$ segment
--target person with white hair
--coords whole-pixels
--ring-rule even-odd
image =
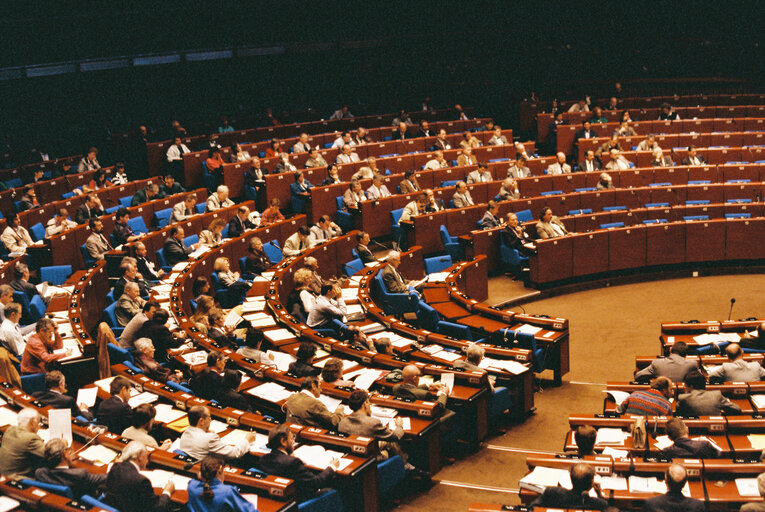
[[[556,155],[556,162],[550,165],[546,170],[546,174],[551,175],[556,175],[567,174],[571,173],[571,169],[570,165],[566,161],[566,155],[562,152],[558,152]]]
[[[145,470],[149,461],[149,454],[144,444],[137,441],[131,441],[123,450],[121,455],[108,472],[107,481],[107,489],[105,501],[122,512],[148,512],[170,510],[170,496],[176,490],[172,480],[168,480],[164,487],[160,496],[155,494],[150,480],[139,472]]]
[[[631,162],[624,157],[618,149],[614,148],[609,152],[610,160],[605,167],[606,170],[626,170],[630,168]]]
[[[611,176],[608,173],[602,172],[599,177],[599,181],[596,186],[597,190],[612,189],[614,188]]]
[[[674,166],[675,164],[670,155],[664,155],[663,151],[660,147],[656,147],[652,153],[653,158],[650,164],[653,167],[663,167]]]
[[[45,483],[68,486],[76,497],[85,494],[97,495],[100,487],[106,483],[107,475],[103,473],[91,473],[87,469],[72,467],[73,462],[77,457],[65,439],[55,438],[46,442],[44,446],[44,466],[37,469],[34,474],[34,479]]]
[[[16,426],[9,427],[3,435],[0,447],[0,474],[10,479],[15,479],[27,477],[33,477],[35,468],[39,467],[44,455],[44,443],[41,437],[37,434],[40,424],[40,419],[37,410],[32,408],[24,408],[18,414],[16,420]]]
[[[224,185],[217,186],[217,191],[209,196],[206,203],[206,212],[214,211],[234,205],[234,202],[229,197],[229,191],[228,187]]]
[[[455,369],[460,369],[483,373],[487,373],[487,370],[481,367],[480,364],[485,355],[485,349],[477,344],[473,343],[468,346],[466,353],[466,358],[463,360],[456,360],[453,365]],[[490,389],[494,389],[492,377],[489,381]]]

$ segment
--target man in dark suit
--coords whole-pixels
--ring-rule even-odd
[[[131,206],[138,206],[142,204],[155,199],[159,199],[159,186],[155,183],[149,185],[144,188],[137,191],[134,195],[131,200]]]
[[[356,238],[358,243],[355,249],[359,257],[364,264],[377,261],[368,246],[370,239],[369,234],[363,231],[356,234]]]
[[[690,392],[678,395],[677,402],[677,406],[675,414],[679,416],[719,416],[724,412],[728,414],[736,414],[741,412],[741,408],[737,404],[733,403],[718,390],[710,391],[706,389],[706,380],[704,376],[698,372],[695,371],[688,374],[684,380],[684,384]]]
[[[687,474],[685,468],[679,464],[671,464],[667,470],[665,476],[665,482],[667,486],[667,493],[664,495],[648,499],[644,502],[643,509],[644,512],[702,512],[706,510],[704,502],[697,499],[688,498],[683,495],[682,491],[687,481]]]
[[[677,418],[673,418],[666,422],[665,429],[668,436],[675,444],[662,450],[661,454],[670,458],[713,458],[718,457],[720,453],[716,447],[706,440],[691,440],[689,437],[689,432],[687,427],[681,419]]]
[[[388,263],[382,271],[382,279],[389,293],[408,293],[412,281],[405,281],[402,275],[399,273],[398,268],[400,265],[400,252],[396,251],[390,251],[387,257],[387,261]]]
[[[578,172],[593,172],[601,170],[601,162],[596,158],[593,150],[587,150],[584,160],[578,164]]]
[[[256,464],[256,468],[266,473],[291,479],[295,481],[299,498],[305,499],[311,497],[317,490],[329,485],[335,476],[335,471],[331,466],[317,474],[313,472],[299,459],[292,455],[294,448],[294,435],[287,425],[281,425],[272,429],[269,433],[269,439],[267,445],[271,452],[262,456]]]
[[[574,143],[578,146],[579,139],[588,139],[593,138],[598,136],[597,132],[591,128],[591,123],[589,119],[588,119],[583,122],[583,128],[574,133]]]
[[[237,214],[232,217],[229,223],[228,238],[235,238],[242,235],[246,229],[252,229],[256,227],[249,219],[250,211],[247,206],[242,205],[238,209]]]
[[[139,287],[140,297],[149,297],[149,288],[145,281],[139,277],[137,262],[133,257],[123,257],[120,267],[121,276],[115,284],[113,291],[113,295],[116,301],[124,294],[126,284],[134,281]]]
[[[706,163],[702,156],[698,155],[697,150],[695,146],[692,145],[688,147],[688,155],[682,161],[682,165],[703,165]]]
[[[420,128],[417,134],[417,137],[430,137],[435,136],[434,131],[429,128],[429,123],[425,120],[420,120]]]
[[[170,506],[170,497],[176,488],[172,481],[168,481],[165,485],[160,496],[156,495],[148,478],[139,473],[147,467],[149,455],[145,446],[137,441],[132,441],[123,449],[121,457],[111,468],[107,476],[107,483],[106,502],[122,512],[151,512],[168,510]]]
[[[682,382],[689,373],[693,371],[698,371],[698,362],[695,360],[686,360],[687,346],[685,342],[680,341],[673,344],[668,357],[660,357],[652,361],[649,366],[635,373],[636,380],[647,382],[653,378],[661,376],[666,377],[675,382]]]
[[[14,278],[10,284],[11,288],[15,291],[23,292],[27,296],[28,300],[32,300],[38,293],[37,288],[29,282],[30,273],[27,265],[23,263],[18,263],[14,269]]]
[[[207,357],[207,367],[202,370],[191,379],[190,386],[197,396],[213,400],[221,388],[222,384],[222,375],[225,370],[226,362],[225,356],[220,352],[210,352]]]
[[[75,221],[79,224],[83,224],[87,223],[89,219],[104,215],[104,210],[99,198],[93,193],[87,194],[83,203],[80,207],[77,208],[75,215]]]
[[[97,417],[97,423],[105,425],[111,433],[119,434],[127,428],[131,426],[132,410],[128,403],[130,396],[131,383],[123,377],[117,376],[110,384],[110,391],[111,397],[103,401],[98,405],[96,417]]]
[[[163,179],[163,181],[159,188],[158,198],[164,198],[176,194],[182,193],[186,191],[180,184],[176,182],[174,176],[171,174],[167,174]]]
[[[499,210],[499,205],[493,200],[489,200],[487,204],[487,209],[483,216],[479,222],[481,229],[490,229],[501,226],[502,222],[498,216]]]
[[[47,483],[66,486],[70,488],[75,496],[80,496],[84,494],[98,495],[102,486],[106,483],[107,475],[103,473],[92,473],[83,468],[73,468],[72,464],[76,457],[66,441],[60,438],[54,438],[45,443],[44,450],[44,467],[36,469],[34,476],[36,480]]]
[[[404,122],[400,122],[397,129],[393,132],[392,139],[395,140],[403,140],[411,138],[407,132],[407,124]]]
[[[45,381],[46,391],[41,391],[33,392],[32,396],[45,405],[53,407],[55,409],[70,409],[73,417],[80,415],[90,420],[92,416],[85,405],[78,405],[73,397],[66,394],[67,390],[65,377],[60,371],[54,370],[45,374]]]
[[[163,245],[164,257],[167,264],[172,267],[178,263],[187,261],[190,254],[197,248],[197,244],[187,247],[184,242],[184,232],[183,227],[176,225],[171,227],[169,234],[170,235]]]
[[[138,271],[145,280],[155,282],[160,280],[165,274],[163,270],[157,268],[156,265],[147,258],[148,252],[144,243],[142,242],[138,242],[133,245],[135,258]]]
[[[534,501],[532,506],[538,506],[556,508],[578,508],[590,510],[607,510],[608,502],[602,496],[600,486],[594,484],[595,470],[591,465],[581,462],[571,466],[569,470],[572,487],[572,491],[559,486],[547,487],[539,498]],[[589,497],[589,491],[594,488],[598,498]]]

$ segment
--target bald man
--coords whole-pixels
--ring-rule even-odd
[[[744,353],[740,345],[736,343],[731,343],[725,348],[726,355],[729,361],[719,366],[709,369],[708,374],[709,379],[717,378],[725,382],[749,382],[762,380],[765,375],[765,369],[759,362],[751,361],[745,361],[743,358]]]
[[[648,499],[644,503],[642,511],[647,512],[703,512],[705,509],[704,502],[700,500],[686,497],[682,494],[682,490],[687,481],[687,475],[686,470],[681,464],[671,464],[667,470],[665,476],[665,482],[667,486],[667,493],[664,495]]]
[[[593,467],[585,463],[578,463],[571,466],[569,470],[572,487],[571,491],[559,486],[547,487],[540,497],[532,503],[532,506],[539,506],[557,508],[572,508],[592,510],[604,510],[608,509],[608,503],[602,496],[600,486],[594,483],[595,472]],[[593,487],[598,496],[594,498],[588,495]]]

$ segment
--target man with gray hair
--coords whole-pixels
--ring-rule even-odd
[[[40,424],[40,419],[37,410],[30,408],[24,408],[17,415],[17,424],[8,428],[3,435],[0,447],[0,474],[10,479],[33,477],[35,468],[39,467],[44,454],[44,444],[42,438],[37,434]]]
[[[117,305],[115,309],[115,315],[119,325],[123,327],[127,326],[131,319],[136,315],[140,313],[145,302],[140,296],[140,288],[137,282],[130,281],[125,285],[123,294],[119,297]]]
[[[234,205],[234,202],[229,197],[229,191],[228,187],[224,185],[217,186],[217,191],[209,196],[206,203],[206,212],[214,211]]]
[[[702,512],[706,510],[705,504],[702,500],[690,498],[683,495],[682,491],[687,482],[687,474],[686,470],[682,465],[673,463],[667,469],[665,475],[665,481],[667,488],[667,493],[663,495],[648,499],[644,503],[642,511],[647,512]]]
[[[164,511],[170,509],[170,496],[175,490],[175,486],[171,480],[166,483],[159,497],[155,494],[150,480],[139,472],[146,469],[149,459],[149,454],[145,446],[137,441],[131,441],[123,450],[121,455],[108,472],[106,485],[107,489],[105,501],[122,512],[147,512]]]
[[[406,281],[398,270],[401,262],[401,254],[397,251],[389,251],[387,258],[387,264],[382,271],[382,279],[389,293],[408,293],[411,286],[415,289],[422,286],[423,282]]]
[[[159,198],[159,185],[156,183],[152,183],[144,188],[137,191],[134,195],[131,200],[131,207],[138,206],[142,204]]]
[[[84,494],[97,495],[101,486],[105,485],[108,476],[103,473],[91,473],[87,469],[71,467],[73,462],[77,457],[65,439],[54,438],[44,444],[44,467],[36,469],[34,476],[36,480],[46,483],[66,486],[70,488],[75,496],[80,496]]]
[[[483,373],[487,373],[486,369],[479,366],[485,355],[485,349],[477,344],[473,343],[468,346],[466,353],[466,358],[463,360],[458,360],[454,362],[454,368]],[[494,390],[494,378],[490,376],[489,381],[490,389]]]

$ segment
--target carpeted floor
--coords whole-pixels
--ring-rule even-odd
[[[659,351],[660,323],[664,321],[693,319],[706,320],[722,320],[727,318],[730,298],[737,298],[732,318],[764,317],[761,287],[764,277],[757,275],[741,275],[678,279],[608,287],[541,300],[524,306],[527,312],[561,316],[569,319],[571,338],[571,372],[564,377],[564,384],[558,388],[546,387],[535,396],[537,412],[521,424],[513,426],[504,435],[487,439],[479,452],[442,469],[434,478],[435,483],[430,490],[407,499],[394,510],[398,512],[431,511],[466,511],[471,502],[520,503],[516,495],[509,491],[516,489],[519,478],[526,472],[525,455],[515,450],[561,451],[567,429],[567,416],[573,412],[599,412],[602,408],[604,384],[610,380],[630,380],[636,355],[656,355]],[[489,279],[489,304],[496,304],[525,292],[523,286],[503,276]],[[479,486],[493,487],[497,489],[483,489]],[[541,378],[552,378],[551,373]]]

